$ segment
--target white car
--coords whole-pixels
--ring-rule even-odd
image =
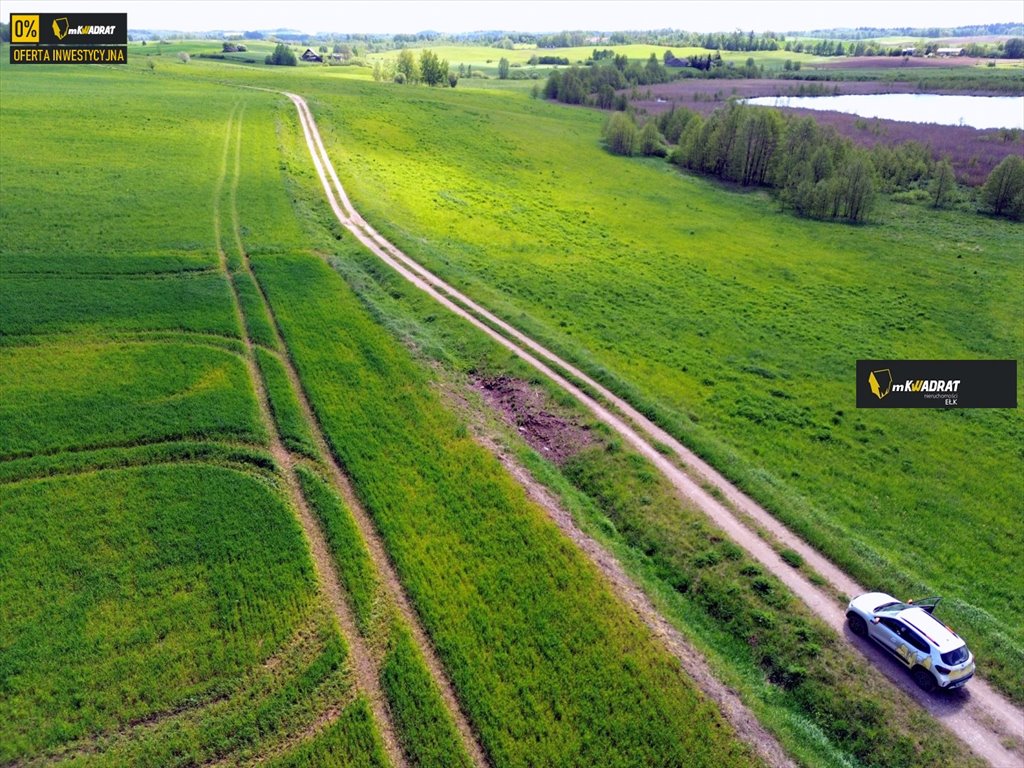
[[[920,688],[930,692],[936,688],[953,689],[964,686],[975,673],[975,660],[965,643],[953,630],[936,619],[932,613],[941,598],[932,598],[904,603],[885,593],[872,592],[858,596],[850,602],[846,613],[851,631],[857,635],[870,638],[894,656],[909,669],[914,680]]]

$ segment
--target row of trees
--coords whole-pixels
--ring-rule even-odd
[[[589,94],[596,94],[593,103],[602,108],[625,108],[625,96],[616,95],[615,91],[631,87],[667,82],[675,75],[661,63],[654,53],[644,63],[629,60],[624,55],[616,55],[607,63],[584,67],[573,66],[567,69],[551,71],[543,91],[545,98],[572,104],[587,104]]]
[[[284,43],[278,43],[275,48],[272,54],[268,54],[265,58],[265,63],[269,65],[292,66],[297,66],[297,58],[294,52],[289,46]]]
[[[955,199],[957,187],[954,171],[947,158],[936,162],[926,147],[913,141],[893,147],[880,144],[870,150],[858,148],[830,127],[821,127],[811,118],[783,117],[778,111],[733,103],[706,118],[688,109],[674,109],[637,126],[633,113],[615,112],[608,118],[603,135],[609,151],[622,155],[668,156],[671,162],[695,172],[743,185],[769,188],[786,207],[802,217],[858,223],[865,221],[872,209],[877,192],[923,190],[933,207],[944,207]],[[983,209],[995,215],[1024,220],[1024,158],[1011,154],[994,169],[979,194]]]
[[[373,77],[375,81],[393,81],[397,83],[424,83],[429,86],[457,86],[458,76],[450,71],[448,61],[440,58],[432,51],[426,48],[422,51],[418,60],[410,50],[402,49],[395,61],[376,62],[373,69]]]

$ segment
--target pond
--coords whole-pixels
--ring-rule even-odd
[[[847,113],[867,118],[877,118],[908,122],[948,125],[963,125],[981,129],[1004,128],[1024,129],[1024,97],[995,97],[927,94],[898,94],[848,95],[809,97],[770,96],[745,99],[745,103],[753,105],[796,108]]]

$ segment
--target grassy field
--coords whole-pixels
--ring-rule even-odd
[[[70,477],[26,481],[4,488],[3,499],[4,539],[0,546],[4,577],[0,582],[0,644],[5,695],[0,704],[0,757],[8,760],[208,699],[230,688],[241,674],[267,658],[311,612],[314,584],[297,526],[274,493],[264,485],[230,470],[197,466],[113,470]]]
[[[504,57],[509,61],[513,72],[520,68],[525,74],[536,70],[543,77],[551,69],[551,65],[529,65],[532,57],[555,57],[568,60],[570,65],[583,64],[591,60],[595,51],[612,50],[615,55],[624,55],[631,61],[645,62],[653,53],[661,63],[665,53],[670,51],[679,58],[694,55],[705,56],[710,52],[704,48],[640,44],[618,45],[599,45],[563,48],[520,48],[509,50],[483,46],[425,46],[421,48],[408,48],[418,58],[424,48],[433,51],[439,58],[447,60],[452,69],[457,70],[460,64],[492,78],[497,77],[499,60]],[[822,59],[808,54],[779,51],[741,52],[721,51],[723,62],[732,62],[739,66],[752,57],[758,65],[762,65],[767,69],[782,70],[785,60],[798,61],[805,65]],[[397,59],[399,49],[384,52],[367,54],[367,63]]]
[[[442,373],[436,388],[463,402],[467,378],[501,372],[533,382],[554,414],[589,427],[593,445],[560,466],[525,444],[517,428],[498,429],[495,439],[502,451],[512,454],[559,497],[581,527],[608,547],[664,613],[711,661],[718,676],[732,686],[792,755],[812,766],[885,765],[968,765],[972,762],[950,738],[939,738],[927,715],[897,694],[849,648],[769,575],[709,526],[702,512],[680,502],[651,464],[610,437],[608,430],[552,384],[545,389],[532,370],[451,315],[437,312],[435,303],[378,262],[373,255],[354,249],[331,261],[377,319]],[[480,403],[483,422],[496,422],[496,416]]]
[[[358,205],[389,237],[633,398],[866,581],[896,589],[948,588],[958,624],[978,633],[978,647],[1009,668],[1020,651],[1020,571],[1012,555],[1011,505],[1022,489],[999,454],[1019,442],[1020,421],[989,413],[872,417],[854,411],[846,360],[864,353],[1020,356],[1019,298],[999,287],[1020,274],[1010,248],[1022,231],[1001,223],[898,208],[906,224],[849,230],[779,218],[762,196],[733,194],[656,164],[610,158],[597,145],[600,115],[543,104],[510,90],[399,88],[369,83],[351,68],[232,66],[205,58],[181,65],[166,45],[153,68],[139,55],[123,70],[0,68],[2,332],[0,478],[9,541],[0,543],[0,709],[0,760],[51,758],[101,765],[264,761],[279,765],[386,764],[369,706],[353,685],[345,643],[318,596],[302,535],[282,495],[241,353],[243,333],[265,348],[255,352],[277,426],[289,448],[315,459],[317,451],[281,362],[293,360],[333,450],[352,479],[493,765],[750,765],[753,759],[719,715],[585,561],[431,392],[432,377],[373,317],[322,257],[329,256],[355,287],[375,277],[324,205],[289,101],[226,87],[220,81],[286,87],[308,94],[336,164]],[[409,630],[389,612],[346,510],[314,471],[303,471],[302,486],[325,530],[360,630],[379,657],[381,682],[404,749],[415,765],[450,765],[459,740]],[[660,547],[659,579],[690,578],[695,612],[735,595],[784,611],[777,585],[723,555],[704,572],[693,563],[718,543],[679,536],[665,520],[675,507],[656,486],[628,485],[644,468],[593,455],[566,472],[620,535],[625,553]],[[714,623],[699,637],[765,690],[759,706],[810,763],[959,764],[963,755],[942,739],[920,744],[927,722],[854,708],[853,725],[823,709],[808,723],[761,678],[756,654]],[[506,364],[474,339],[450,331],[435,351],[464,370]],[[910,514],[967,518],[959,545],[924,528],[909,547],[885,546],[913,522]],[[235,224],[286,340],[284,349],[235,248]],[[973,459],[957,478],[939,474],[932,457],[954,443]],[[435,319],[396,314],[383,319],[407,341]],[[37,115],[73,111],[79,124],[40,134]],[[242,99],[240,146],[224,140],[228,116]],[[955,575],[922,555],[933,551],[958,566]],[[616,496],[624,487],[651,503],[632,506]],[[217,245],[228,253],[232,282],[218,268]],[[623,477],[622,486],[603,486],[602,467]],[[1015,680],[993,664],[988,671],[1006,686]],[[233,283],[247,322],[235,318]],[[983,544],[992,557],[968,556]]]
[[[225,122],[237,95],[205,84],[140,78],[128,71],[83,67],[13,70],[0,61],[0,186],[0,506],[0,764],[44,761],[103,766],[167,766],[278,760],[285,765],[314,765],[332,755],[354,765],[386,765],[370,711],[355,690],[345,641],[319,595],[308,550],[265,445],[268,435],[259,415],[226,275],[218,271],[213,205]],[[272,371],[274,402],[291,440],[306,441],[280,370]],[[269,320],[254,315],[253,336],[267,342]],[[244,303],[259,306],[252,281]]]
[[[659,162],[622,161],[605,153],[598,142],[601,114],[479,92],[433,91],[355,84],[328,94],[317,89],[313,105],[330,151],[356,205],[394,242],[631,398],[866,584],[901,594],[944,593],[949,618],[982,653],[984,671],[1008,692],[1021,691],[1024,608],[1015,597],[1024,587],[1015,541],[1022,535],[1014,501],[1024,495],[1024,482],[1008,457],[1018,455],[1022,424],[1014,411],[856,411],[852,363],[858,358],[1023,358],[1019,291],[1005,289],[1024,280],[1018,249],[1022,226],[975,216],[886,203],[865,227],[847,227],[783,217],[761,194],[741,194],[675,172]],[[950,536],[949,520],[963,521]]]
[[[383,536],[398,571],[448,670],[491,758],[498,765],[671,765],[747,765],[752,758],[733,742],[718,715],[696,695],[676,665],[646,641],[636,619],[612,599],[591,568],[525,500],[524,495],[428,392],[424,375],[389,336],[371,323],[348,288],[315,256],[274,256],[255,260],[257,276],[267,292],[320,421]]]

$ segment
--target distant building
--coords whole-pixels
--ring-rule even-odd
[[[315,52],[311,48],[307,48],[301,56],[301,60],[309,62],[323,62],[322,56]]]
[[[916,48],[912,47],[907,47],[902,49],[902,56],[914,56],[917,52]]]
[[[939,47],[936,52],[938,56],[960,56],[964,55],[964,49],[961,47]]]

